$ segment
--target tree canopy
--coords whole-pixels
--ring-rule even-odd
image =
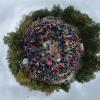
[[[36,90],[40,90],[44,92],[48,95],[50,94],[55,90],[63,89],[64,91],[68,92],[68,91],[70,87],[70,83],[63,84],[57,85],[49,85],[45,83],[41,83],[36,81],[34,81],[30,78],[29,73],[28,73],[22,68],[20,68],[20,62],[22,61],[23,57],[23,53],[21,45],[22,41],[22,36],[29,26],[33,24],[33,22],[39,18],[42,18],[48,16],[53,16],[59,18],[63,20],[77,29],[77,32],[81,40],[84,45],[84,53],[82,57],[81,67],[80,68],[76,74],[74,80],[76,80],[81,83],[88,82],[93,79],[95,78],[94,72],[96,72],[100,70],[100,57],[96,54],[100,52],[100,36],[99,38],[100,32],[100,23],[97,23],[91,19],[88,15],[83,13],[76,9],[72,6],[68,6],[68,7],[63,9],[58,5],[54,5],[52,9],[50,11],[47,9],[42,9],[34,11],[25,16],[25,18],[21,22],[19,26],[15,32],[12,32],[8,33],[8,35],[4,37],[4,43],[8,45],[9,48],[7,58],[9,63],[9,67],[12,73],[15,77],[18,82],[22,85],[26,86],[31,89]]]

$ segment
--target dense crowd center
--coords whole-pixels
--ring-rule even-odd
[[[52,17],[44,17],[46,18],[39,19],[34,22],[33,22],[32,26],[27,29],[27,30],[23,35],[23,48],[24,54],[23,65],[27,70],[30,74],[32,79],[35,80],[48,83],[49,84],[56,84],[65,82],[69,80],[71,75],[72,74],[80,68],[81,57],[84,50],[83,45],[80,41],[80,39],[77,34],[74,28],[73,28],[62,20],[56,19]]]

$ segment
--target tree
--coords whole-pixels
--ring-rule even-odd
[[[38,19],[38,18],[42,18],[46,16],[49,16],[49,12],[48,9],[42,9],[38,10],[32,13],[32,20],[34,21]]]
[[[51,15],[52,16],[57,17],[61,17],[62,15],[63,10],[61,9],[59,5],[55,6],[57,5],[54,5],[50,13]]]
[[[68,84],[61,84],[60,87],[63,91],[68,92],[69,92],[70,87],[70,83],[66,83]]]

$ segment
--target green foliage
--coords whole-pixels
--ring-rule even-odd
[[[54,5],[50,13],[52,17],[53,16],[56,17],[61,17],[63,12],[63,11],[58,4],[57,6],[55,5]]]
[[[42,18],[49,15],[49,11],[46,9],[42,9],[38,10],[32,13],[32,20],[34,21],[39,18]]]
[[[66,83],[68,84],[62,84],[61,83],[60,88],[66,92],[69,92],[70,87],[70,83]]]
[[[77,10],[72,6],[70,6],[64,9],[61,9],[59,5],[54,5],[50,12],[48,9],[43,9],[32,12],[31,13],[30,15],[27,15],[21,23],[18,29],[14,32],[8,33],[8,36],[5,36],[4,39],[4,43],[8,45],[9,48],[7,58],[9,63],[9,67],[11,71],[15,77],[18,82],[23,85],[26,86],[31,89],[36,90],[40,90],[47,93],[47,95],[52,93],[55,90],[59,91],[57,90],[61,89],[67,92],[70,88],[70,83],[68,84],[53,85],[49,85],[45,83],[38,82],[31,79],[30,74],[23,69],[20,68],[20,65],[22,61],[23,57],[23,53],[21,45],[22,41],[22,35],[24,34],[28,27],[32,25],[36,19],[41,18],[48,16],[60,17],[63,20],[74,27],[78,33],[79,36],[84,45],[84,49],[85,49],[84,53],[82,57],[81,67],[76,74],[75,80],[82,83],[87,82],[95,78],[94,73],[95,72],[100,70],[100,57],[96,56],[96,54],[100,52],[100,40],[99,36],[100,28],[100,24],[96,23],[86,14],[84,14]]]

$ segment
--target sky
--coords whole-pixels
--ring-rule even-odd
[[[77,9],[82,11],[83,13],[87,13],[93,20],[99,23],[100,23],[100,0],[0,0],[0,100],[74,100],[72,99],[79,100],[99,100],[100,98],[100,72],[96,73],[96,78],[88,83],[82,84],[81,84],[77,82],[72,83],[69,93],[66,93],[62,91],[58,92],[55,91],[54,93],[49,96],[46,96],[45,94],[38,91],[31,91],[27,88],[23,86],[19,85],[19,83],[17,83],[15,79],[12,75],[8,67],[8,63],[6,59],[7,53],[7,49],[8,49],[6,45],[4,45],[3,41],[3,37],[7,35],[7,33],[11,31],[15,31],[19,24],[21,19],[22,19],[23,15],[27,14],[31,11],[33,11],[41,8],[45,8],[52,9],[50,8],[54,5],[52,4],[60,4],[60,5],[62,8],[72,5]]]

